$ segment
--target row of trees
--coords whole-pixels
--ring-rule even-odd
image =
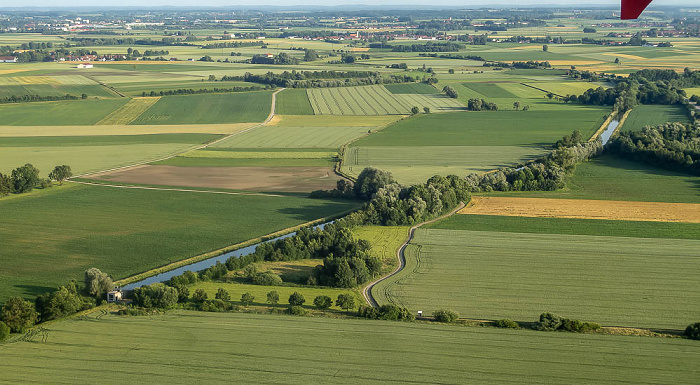
[[[32,191],[36,187],[47,187],[51,185],[51,181],[57,181],[61,183],[72,176],[71,166],[65,165],[56,166],[49,174],[49,179],[43,179],[39,177],[39,170],[31,164],[26,164],[13,170],[10,175],[5,175],[0,172],[0,197],[8,195],[12,193],[19,194]]]
[[[602,145],[600,141],[580,143],[579,134],[574,133],[557,142],[559,147],[542,158],[517,168],[503,168],[491,173],[481,174],[471,174],[466,177],[466,183],[470,192],[507,191],[551,191],[565,187],[565,174],[572,172],[577,164],[599,155],[602,151]]]
[[[0,103],[18,103],[27,102],[50,101],[71,100],[86,99],[88,98],[88,94],[84,93],[80,96],[77,96],[69,94],[61,95],[13,95],[0,98]]]
[[[485,67],[513,68],[516,69],[547,69],[551,68],[551,64],[547,61],[542,62],[536,61],[529,61],[525,62],[521,61],[515,61],[510,63],[504,62],[490,62],[488,61],[483,63],[484,68]]]
[[[255,54],[250,60],[250,64],[260,64],[283,65],[294,65],[299,64],[299,59],[283,52],[276,55],[269,57],[265,54]]]
[[[222,88],[216,87],[209,89],[204,88],[195,90],[196,89],[180,89],[170,90],[152,91],[148,92],[144,91],[141,93],[142,97],[151,96],[159,96],[182,95],[196,94],[211,93],[220,93],[241,92],[258,91],[268,89],[270,89],[270,86],[261,87],[259,86],[247,86],[249,87],[233,86],[235,87]]]
[[[63,286],[52,292],[42,294],[37,297],[34,304],[19,297],[12,297],[5,302],[0,313],[0,322],[8,327],[11,332],[23,332],[37,323],[62,318],[93,307],[101,300],[105,293],[113,288],[112,278],[94,267],[85,272],[83,289],[79,288],[76,282],[72,280],[68,285]]]
[[[424,44],[398,45],[392,46],[384,44],[384,48],[388,48],[391,47],[391,52],[457,52],[466,46],[461,44],[450,42],[428,42]]]
[[[296,71],[292,70],[279,73],[268,72],[265,74],[257,74],[245,73],[244,76],[224,76],[219,80],[224,81],[241,81],[257,83],[280,87],[295,88],[316,88],[339,87],[378,84],[385,84],[411,82],[416,81],[413,77],[405,75],[393,75],[386,77],[378,72],[369,71]]]
[[[606,147],[607,151],[621,157],[650,164],[667,169],[685,172],[695,175],[700,175],[700,127],[696,125],[677,123],[666,123],[666,124],[654,127],[646,127],[641,131],[632,131],[620,132]]]

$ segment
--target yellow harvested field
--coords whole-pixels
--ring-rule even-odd
[[[671,222],[700,223],[700,204],[620,201],[588,200],[535,198],[493,197],[473,197],[472,202],[458,213],[462,214],[560,218],[568,218],[642,221]]]
[[[62,83],[51,77],[47,76],[23,76],[21,77],[15,77],[18,82],[22,84],[48,84],[59,85]]]
[[[548,60],[548,62],[552,65],[593,65],[600,64],[604,63],[604,62],[597,60]]]
[[[367,52],[371,49],[369,48],[356,47],[349,50],[352,52]]]
[[[21,69],[17,68],[19,69],[4,69],[0,70],[0,74],[7,74],[16,73],[20,72],[29,71],[29,69]]]
[[[646,60],[648,59],[639,56],[626,54],[612,53],[603,53],[603,55],[608,56],[624,58],[634,60]]]
[[[0,137],[56,136],[90,136],[113,135],[131,135],[177,133],[230,134],[236,133],[257,125],[257,123],[236,123],[232,124],[213,124],[191,125],[115,125],[93,126],[0,126]]]
[[[161,97],[143,97],[139,98],[134,98],[130,100],[124,105],[111,113],[95,124],[99,125],[124,125],[129,124],[136,119],[158,101]]]
[[[524,50],[533,49],[537,49],[541,50],[542,49],[542,45],[529,45],[527,46],[522,46],[512,47],[508,49],[511,50]]]

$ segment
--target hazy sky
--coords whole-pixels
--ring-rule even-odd
[[[491,5],[495,6],[518,5],[524,6],[543,5],[582,5],[582,4],[619,6],[619,0],[593,0],[585,2],[573,0],[535,0],[524,2],[513,0],[458,0],[454,1],[446,0],[361,0],[357,1],[353,0],[240,0],[236,1],[226,0],[0,0],[0,7],[18,7],[29,6],[52,7],[64,6],[69,7],[132,6],[140,7],[157,6],[219,6],[234,7],[239,6],[262,5],[292,6],[297,4],[308,5],[355,5],[359,8],[364,4],[392,6],[391,5],[407,6],[411,5],[487,7]],[[653,5],[700,5],[696,0],[654,0]]]

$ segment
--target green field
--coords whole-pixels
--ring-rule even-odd
[[[495,83],[483,83],[472,82],[468,83],[463,83],[464,86],[478,93],[485,98],[516,98],[519,97],[506,90]]]
[[[344,171],[356,176],[364,168],[370,166],[390,171],[401,183],[413,183],[422,182],[436,174],[453,174],[462,176],[474,172],[483,172],[524,162],[542,156],[555,141],[577,129],[585,136],[591,136],[603,122],[604,110],[596,108],[572,108],[568,110],[538,111],[466,112],[443,114],[427,114],[402,120],[378,132],[356,141],[347,149],[342,166]]]
[[[2,116],[2,125],[9,126],[40,126],[93,125],[110,113],[125,104],[128,99],[96,99],[67,101],[21,103],[0,105],[0,116]]]
[[[471,215],[454,215],[441,221],[423,226],[429,229],[463,230],[505,232],[546,234],[579,235],[592,235],[603,236],[613,234],[617,237],[652,238],[687,239],[700,239],[700,225],[691,223],[654,222],[648,221],[631,221],[559,218],[523,217],[509,216]]]
[[[690,121],[683,107],[673,105],[641,105],[634,108],[620,130],[631,131],[640,131],[646,126],[655,126],[670,122],[676,122],[689,123]]]
[[[519,321],[535,321],[541,313],[547,311],[579,319],[594,321],[606,326],[621,326],[680,329],[700,318],[700,309],[695,305],[700,298],[700,289],[696,283],[700,276],[700,256],[697,252],[700,240],[542,234],[526,234],[509,232],[419,229],[406,252],[407,266],[400,274],[377,285],[373,292],[379,303],[393,302],[409,308],[429,313],[437,308],[452,308],[465,317],[484,319],[510,318]]]
[[[316,383],[342,384],[399,382],[406,383],[594,383],[663,384],[694,383],[700,375],[696,363],[700,357],[695,340],[671,339],[455,327],[431,324],[247,314],[187,312],[183,311],[148,317],[90,316],[48,325],[48,340],[42,344],[39,336],[32,342],[17,342],[0,345],[4,369],[3,380],[24,383],[33,382],[74,383],[78,377],[81,382],[163,382],[178,384],[230,382],[303,384]]]
[[[644,164],[621,159],[611,156],[603,156],[578,165],[573,175],[568,178],[566,189],[549,192],[491,193],[495,195],[530,197],[584,199],[644,201],[680,203],[700,203],[700,183],[697,177],[665,170]]]
[[[370,242],[372,255],[376,256],[381,258],[384,264],[382,273],[387,274],[394,270],[398,262],[396,253],[400,246],[407,240],[409,227],[405,226],[361,226],[352,230],[357,238]]]
[[[315,114],[324,115],[410,115],[412,107],[416,106],[422,111],[424,107],[428,107],[433,111],[449,111],[460,110],[465,107],[458,102],[443,95],[409,94],[393,94],[384,87],[379,85],[370,86],[307,89],[308,96]]]
[[[67,282],[73,278],[80,279],[84,271],[91,267],[98,267],[118,279],[159,266],[250,239],[305,222],[342,212],[354,207],[355,203],[314,200],[289,196],[281,197],[232,195],[110,188],[70,184],[60,188],[56,187],[30,194],[0,199],[0,236],[3,240],[3,246],[0,250],[0,262],[4,267],[0,276],[0,302],[15,294],[29,298]]]
[[[180,96],[165,96],[132,122],[132,124],[205,124],[228,123],[261,122],[265,120],[270,113],[271,105],[271,92],[260,91],[256,92],[213,94],[204,94]]]
[[[568,135],[574,130],[580,130],[584,137],[590,137],[602,124],[607,110],[599,108],[571,107],[563,110],[553,111],[541,111],[463,112],[447,114],[423,114],[409,119],[405,119],[353,144],[358,147],[373,146],[541,146],[550,146],[564,135]]]
[[[154,134],[152,135],[113,135],[91,136],[51,137],[0,137],[0,172],[9,173],[12,169],[26,163],[30,163],[37,167],[42,173],[45,178],[53,167],[60,164],[70,165],[74,174],[78,174],[103,170],[155,159],[183,151],[195,145],[207,142],[216,139],[220,135],[206,134]]]
[[[276,104],[275,109],[277,114],[286,115],[313,115],[314,113],[307,95],[307,91],[303,89],[287,89],[276,95]]]

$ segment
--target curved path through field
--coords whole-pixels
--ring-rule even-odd
[[[405,268],[406,262],[404,252],[405,249],[412,240],[413,239],[415,230],[426,224],[432,223],[453,215],[464,208],[466,206],[464,202],[460,202],[458,206],[450,212],[439,217],[415,225],[409,229],[407,239],[399,248],[396,253],[397,258],[399,262],[399,266],[391,273],[372,282],[363,288],[362,293],[363,297],[370,306],[379,307],[379,306],[372,294],[372,289],[379,283],[394,276],[400,272]]]
[[[183,151],[172,154],[158,159],[154,159],[129,165],[103,170],[96,172],[92,172],[75,176],[70,179],[77,178],[114,171],[124,170],[139,166],[145,165],[150,163],[162,161],[173,158],[180,154],[185,152],[203,149],[217,143],[266,125],[274,118],[276,111],[276,98],[277,94],[285,89],[284,87],[273,92],[272,97],[270,114],[268,116],[263,122],[237,132],[225,136],[216,140],[189,148]],[[74,183],[89,184],[88,182],[73,181]],[[110,187],[117,187],[113,185],[104,185],[100,184],[100,185]],[[159,188],[151,188],[155,190]]]

